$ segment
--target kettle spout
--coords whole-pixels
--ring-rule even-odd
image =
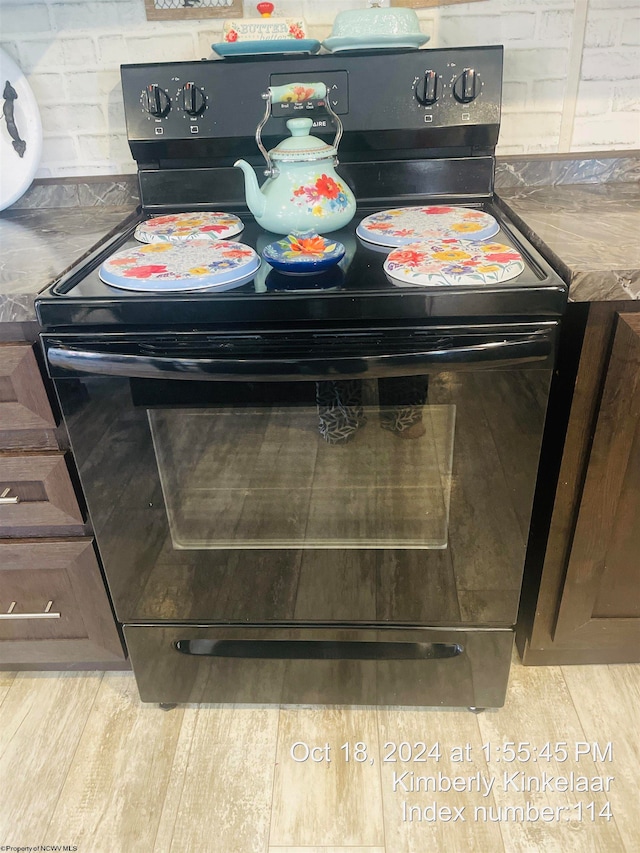
[[[234,163],[234,167],[240,168],[244,172],[246,201],[249,209],[256,219],[260,219],[264,215],[266,208],[267,200],[260,188],[253,168],[244,160],[239,160]]]

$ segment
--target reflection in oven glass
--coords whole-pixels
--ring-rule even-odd
[[[318,406],[279,406],[254,408],[148,409],[148,415],[174,549],[257,548],[447,548],[456,405],[391,406],[382,387],[376,400],[376,383],[367,382],[362,389],[343,383],[317,383]]]
[[[529,368],[430,373],[427,404],[397,405],[410,395],[390,399],[378,381],[362,381],[361,398],[347,396],[343,385],[335,389],[346,416],[358,414],[358,425],[344,441],[331,445],[320,432],[327,411],[319,406],[315,383],[214,383],[149,381],[99,377],[59,381],[61,402],[118,617],[122,623],[164,621],[266,623],[294,621],[428,625],[512,624],[515,619],[551,370]],[[294,547],[273,547],[301,510],[292,486],[302,483],[306,537],[320,539],[326,544],[314,547],[304,538]],[[222,546],[231,525],[214,505],[220,498],[229,502],[237,495],[232,545]],[[392,536],[421,537],[417,546],[378,544]],[[258,500],[265,489],[279,487],[276,507]],[[396,430],[419,414],[421,419],[405,439]],[[334,500],[320,501],[321,491],[329,482]],[[181,509],[181,491],[190,499],[190,507]],[[340,542],[360,536],[358,548]],[[416,500],[422,500],[421,519],[417,519]],[[383,499],[399,503],[386,510]],[[427,540],[447,547],[424,547]]]

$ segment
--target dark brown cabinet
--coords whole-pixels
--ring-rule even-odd
[[[64,429],[59,426],[31,343],[26,340],[0,344],[0,668],[44,669],[49,668],[127,668],[122,642],[115,622],[91,534],[73,479],[73,463],[66,447]]]
[[[0,345],[0,449],[36,447],[58,449],[55,430],[57,424],[43,383],[33,348],[27,341]]]
[[[3,608],[0,614],[0,662],[27,663],[61,663],[122,660],[122,647],[116,630],[91,538],[77,538],[67,540],[30,540],[0,541],[0,584]]]
[[[602,303],[589,306],[581,347],[547,537],[544,541],[531,537],[517,636],[517,643],[525,664],[640,662],[640,305],[632,303]]]
[[[10,453],[0,454],[0,537],[67,535],[82,535],[84,531],[84,521],[71,480],[64,452],[39,453]]]

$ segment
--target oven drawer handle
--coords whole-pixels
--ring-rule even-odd
[[[420,660],[455,658],[464,652],[464,647],[457,643],[410,642],[388,642],[281,640],[202,640],[180,640],[175,643],[176,650],[185,655],[231,658],[257,659],[352,660]]]
[[[302,381],[419,375],[427,370],[476,369],[512,366],[545,361],[554,351],[553,334],[545,330],[514,339],[500,340],[436,351],[394,353],[356,357],[351,356],[318,358],[308,357],[275,359],[271,358],[177,358],[76,350],[59,346],[49,348],[47,355],[51,367],[80,373],[138,378],[160,379],[230,381]]]

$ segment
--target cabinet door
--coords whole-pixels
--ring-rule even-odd
[[[52,412],[32,347],[29,343],[0,345],[0,430],[44,429],[56,426],[56,421]]]
[[[56,419],[52,410],[32,345],[25,343],[0,344],[0,450],[34,448],[57,448],[56,430]]]
[[[83,517],[70,476],[64,453],[23,454],[0,454],[0,536],[7,537],[82,535],[84,531]]]
[[[640,660],[640,314],[620,314],[614,340],[569,560],[553,640],[579,648],[617,649],[622,655],[621,660]]]
[[[124,653],[91,539],[79,538],[66,540],[0,540],[0,665],[82,663],[123,661]]]

